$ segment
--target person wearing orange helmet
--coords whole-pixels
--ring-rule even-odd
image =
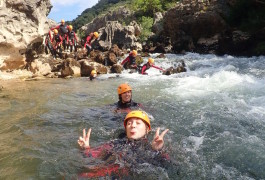
[[[68,25],[65,24],[65,20],[63,18],[61,21],[61,24],[55,27],[51,28],[52,31],[56,29],[57,29],[59,34],[61,35],[63,43],[62,42],[65,51],[66,47],[66,42],[68,30],[68,27],[69,29]]]
[[[96,70],[92,70],[89,77],[91,81],[96,78],[97,74],[97,71]]]
[[[54,29],[53,31],[54,33],[52,41],[53,49],[53,58],[56,59],[56,54],[59,54],[59,57],[62,58],[62,51],[61,47],[62,43],[62,38],[59,34],[57,29]]]
[[[84,45],[84,51],[86,48],[87,52],[87,56],[89,55],[92,50],[92,45],[94,41],[95,43],[95,40],[99,38],[99,36],[98,32],[95,32],[91,33],[87,36],[86,41]]]
[[[127,58],[122,61],[121,66],[122,64],[124,68],[127,69],[135,69],[137,68],[136,61],[137,52],[136,50],[132,50]]]
[[[137,103],[132,100],[132,89],[129,84],[123,83],[125,84],[120,84],[117,89],[119,100],[115,105],[116,105],[117,109],[115,110],[116,112],[121,111],[128,112],[132,110],[130,109],[137,108],[141,108],[142,106],[141,104]]]
[[[148,75],[148,73],[146,73],[146,70],[150,69],[152,67],[160,70],[165,71],[165,70],[161,68],[154,65],[154,59],[153,58],[149,58],[147,63],[143,65],[139,72],[140,74],[144,75]]]
[[[90,147],[90,141],[91,127],[87,132],[83,128],[83,136],[79,136],[78,143],[81,148],[85,149],[85,155],[89,157],[99,158],[100,157],[111,164],[105,164],[104,166],[96,167],[92,167],[92,171],[85,173],[80,174],[80,177],[88,177],[92,178],[106,176],[119,173],[119,175],[128,175],[128,172],[133,172],[133,168],[140,164],[147,163],[152,164],[157,166],[165,167],[165,162],[169,162],[169,156],[162,151],[164,144],[164,138],[165,134],[170,130],[166,128],[160,135],[160,128],[157,129],[151,143],[148,142],[147,136],[151,130],[151,125],[150,120],[147,113],[139,110],[135,110],[128,113],[124,119],[123,123],[126,133],[126,138],[112,141],[94,149]],[[117,162],[122,161],[122,166]]]
[[[75,49],[75,53],[77,51],[77,47],[75,46],[77,46],[77,42],[78,40],[76,35],[74,31],[73,32],[73,28],[72,25],[69,25],[68,28],[69,32],[68,30],[67,37],[67,42],[68,50],[70,46],[70,52],[72,52],[74,46]]]

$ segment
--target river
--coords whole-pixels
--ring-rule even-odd
[[[125,82],[129,83],[133,90],[133,100],[142,103],[145,109],[151,117],[152,135],[157,127],[170,129],[165,138],[166,147],[172,159],[179,164],[179,173],[169,179],[265,179],[265,56],[248,58],[228,56],[202,55],[191,53],[185,55],[167,54],[165,59],[156,59],[156,65],[165,68],[176,65],[180,60],[184,60],[189,72],[167,76],[153,68],[148,71],[148,76],[124,72],[120,75],[112,74],[102,75],[92,82],[87,78],[57,79],[48,79],[36,81],[22,81],[18,80],[6,81],[0,81],[0,85],[4,87],[0,94],[0,179],[76,179],[80,170],[85,166],[89,166],[88,158],[84,157],[76,141],[82,133],[83,128],[92,127],[91,146],[97,146],[112,139],[115,135],[117,129],[122,128],[122,120],[118,123],[112,119],[115,114],[107,105],[115,103],[118,99],[117,92],[118,85]],[[164,173],[156,175],[157,179],[168,179],[166,170],[160,171]],[[154,179],[146,169],[145,179]],[[157,53],[151,56],[156,57]]]

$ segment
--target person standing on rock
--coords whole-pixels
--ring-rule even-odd
[[[58,34],[58,30],[56,29],[54,29],[54,35],[52,41],[53,48],[53,52],[52,54],[54,59],[56,59],[56,54],[59,54],[59,57],[62,58],[62,51],[61,47],[62,43],[62,37]]]
[[[87,36],[86,41],[84,45],[84,51],[86,48],[87,52],[87,57],[89,55],[92,50],[92,44],[99,36],[98,32],[92,32],[94,33],[89,33],[91,34]]]
[[[154,59],[150,58],[149,58],[147,63],[143,65],[139,72],[140,74],[144,75],[148,75],[148,73],[144,72],[147,70],[151,68],[152,67],[158,69],[162,71],[166,71],[161,68],[154,65]]]
[[[65,20],[63,18],[61,21],[61,24],[55,27],[51,28],[51,30],[53,30],[57,29],[62,38],[63,42],[64,51],[66,48],[66,42],[68,30],[69,27],[65,24]]]
[[[128,57],[122,61],[121,66],[122,64],[124,68],[127,69],[135,69],[137,68],[136,61],[137,52],[136,50],[132,50]]]
[[[70,46],[70,52],[72,52],[73,48],[75,48],[75,52],[77,51],[77,47],[76,47],[78,39],[77,38],[75,32],[71,29],[73,29],[72,25],[69,25],[68,30],[69,28],[69,31],[67,35],[67,48],[68,50]]]

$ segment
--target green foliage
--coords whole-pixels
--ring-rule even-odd
[[[230,25],[234,27],[238,27],[242,30],[251,32],[256,30],[265,26],[265,5],[252,0],[240,0],[242,1],[238,1],[236,5],[232,9],[230,15],[227,20]]]
[[[134,0],[134,6],[135,10],[138,10],[143,12],[143,15],[153,17],[153,15],[155,12],[162,11],[162,5],[160,0]]]
[[[140,23],[142,27],[143,28],[140,36],[140,39],[143,43],[143,41],[147,40],[147,39],[151,34],[151,30],[153,23],[153,18],[149,17],[147,17],[143,16],[140,21]]]
[[[73,25],[74,29],[78,29],[82,27],[84,25],[90,22],[96,17],[107,12],[116,5],[117,6],[118,6],[122,3],[127,3],[125,2],[129,0],[99,0],[99,1],[96,5],[91,8],[89,8],[84,11],[75,19],[70,23]]]
[[[151,20],[155,12],[163,11],[169,8],[173,7],[174,4],[180,0],[99,0],[99,1],[96,5],[91,8],[89,8],[82,12],[82,14],[78,16],[78,17],[68,24],[72,24],[75,31],[83,26],[88,23],[89,23],[96,17],[103,15],[112,10],[112,11],[116,9],[121,6],[126,6],[126,7],[135,11],[135,16],[142,25],[144,29],[143,30],[143,35],[141,35],[141,39],[145,39],[150,35],[151,31],[151,24],[153,24],[153,20]],[[127,19],[120,19],[119,21],[124,25],[128,25],[133,19],[129,18]]]

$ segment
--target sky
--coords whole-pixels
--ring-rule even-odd
[[[49,12],[48,18],[55,20],[56,22],[60,22],[62,18],[63,19],[66,21],[70,21],[74,19],[84,11],[85,9],[90,8],[95,5],[98,1],[99,0],[50,0],[53,6],[50,13]]]

